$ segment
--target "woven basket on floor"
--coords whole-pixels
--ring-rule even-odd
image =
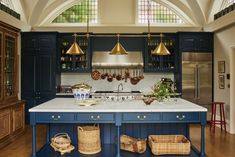
[[[79,126],[78,129],[78,151],[83,154],[95,154],[100,152],[101,150],[100,130],[99,126]]]
[[[61,154],[62,155],[65,153],[70,153],[74,148],[75,147],[71,145],[71,141],[69,135],[66,133],[59,133],[55,135],[51,140],[51,144],[50,144],[54,149],[55,151],[59,151]]]
[[[144,153],[146,150],[146,139],[140,139],[135,138],[125,135],[121,135],[120,138],[120,147],[122,150],[131,151],[129,152]]]
[[[148,142],[152,152],[155,155],[175,154],[187,155],[190,154],[191,147],[190,146],[190,142],[185,136],[181,135],[149,135],[148,138]]]

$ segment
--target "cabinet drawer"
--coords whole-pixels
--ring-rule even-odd
[[[36,116],[36,121],[39,122],[54,122],[69,121],[74,121],[75,119],[75,114],[73,113],[37,113]]]
[[[142,121],[146,121],[144,122],[149,121],[157,121],[161,119],[161,114],[159,113],[124,113],[123,115],[123,119],[124,123],[126,121],[139,121],[137,122]]]
[[[199,122],[200,120],[199,113],[197,112],[178,112],[174,113],[170,112],[172,113],[163,113],[163,121],[181,122]]]
[[[94,122],[95,120],[95,122],[98,121],[114,121],[114,114],[110,113],[79,113],[81,114],[77,114],[77,121],[78,121]]]

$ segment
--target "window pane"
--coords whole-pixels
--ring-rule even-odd
[[[185,23],[177,14],[168,8],[158,3],[151,0],[138,0],[138,23],[148,23],[148,17],[150,21],[150,23],[175,23],[180,24]],[[149,18],[148,16],[149,14]]]
[[[68,9],[55,18],[52,23],[85,23],[87,22],[87,18],[89,18],[89,22],[92,23],[97,23],[98,13],[98,5],[97,0],[80,0],[78,4]]]

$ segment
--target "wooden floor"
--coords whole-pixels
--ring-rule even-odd
[[[208,127],[206,129],[206,153],[208,157],[234,157],[235,151],[235,135],[232,135],[228,133],[222,132],[217,127],[215,134],[211,133]],[[31,151],[31,130],[29,126],[28,127],[27,125],[25,134],[17,139],[15,142],[1,149],[0,150],[0,157],[30,157]],[[193,125],[190,130],[191,138],[192,141],[195,146],[199,148],[200,144],[200,130],[199,126]],[[38,126],[37,129],[37,149],[38,149],[44,145],[45,141],[45,135],[46,131],[44,126]]]

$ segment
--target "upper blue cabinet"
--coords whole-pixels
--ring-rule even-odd
[[[85,37],[85,33],[77,33],[78,35],[76,39],[77,44],[78,44],[83,51],[85,53],[82,55],[72,55],[66,54],[67,51],[71,46],[74,42],[74,37],[72,33],[60,33],[59,36],[59,42],[60,60],[61,72],[90,72],[91,68],[90,63],[91,60],[90,56],[91,52],[90,47],[91,47],[90,42],[90,38]]]
[[[170,55],[160,56],[156,55],[152,55],[151,52],[160,44],[161,40],[161,38],[155,35],[159,35],[159,33],[157,34],[152,34],[152,36],[149,40],[146,36],[145,41],[145,50],[144,54],[145,62],[144,68],[145,72],[177,72],[178,70],[178,37],[176,33],[164,33],[164,35],[162,39],[162,41],[170,53]]]
[[[205,32],[180,32],[179,35],[179,46],[180,52],[213,52],[213,33]]]

